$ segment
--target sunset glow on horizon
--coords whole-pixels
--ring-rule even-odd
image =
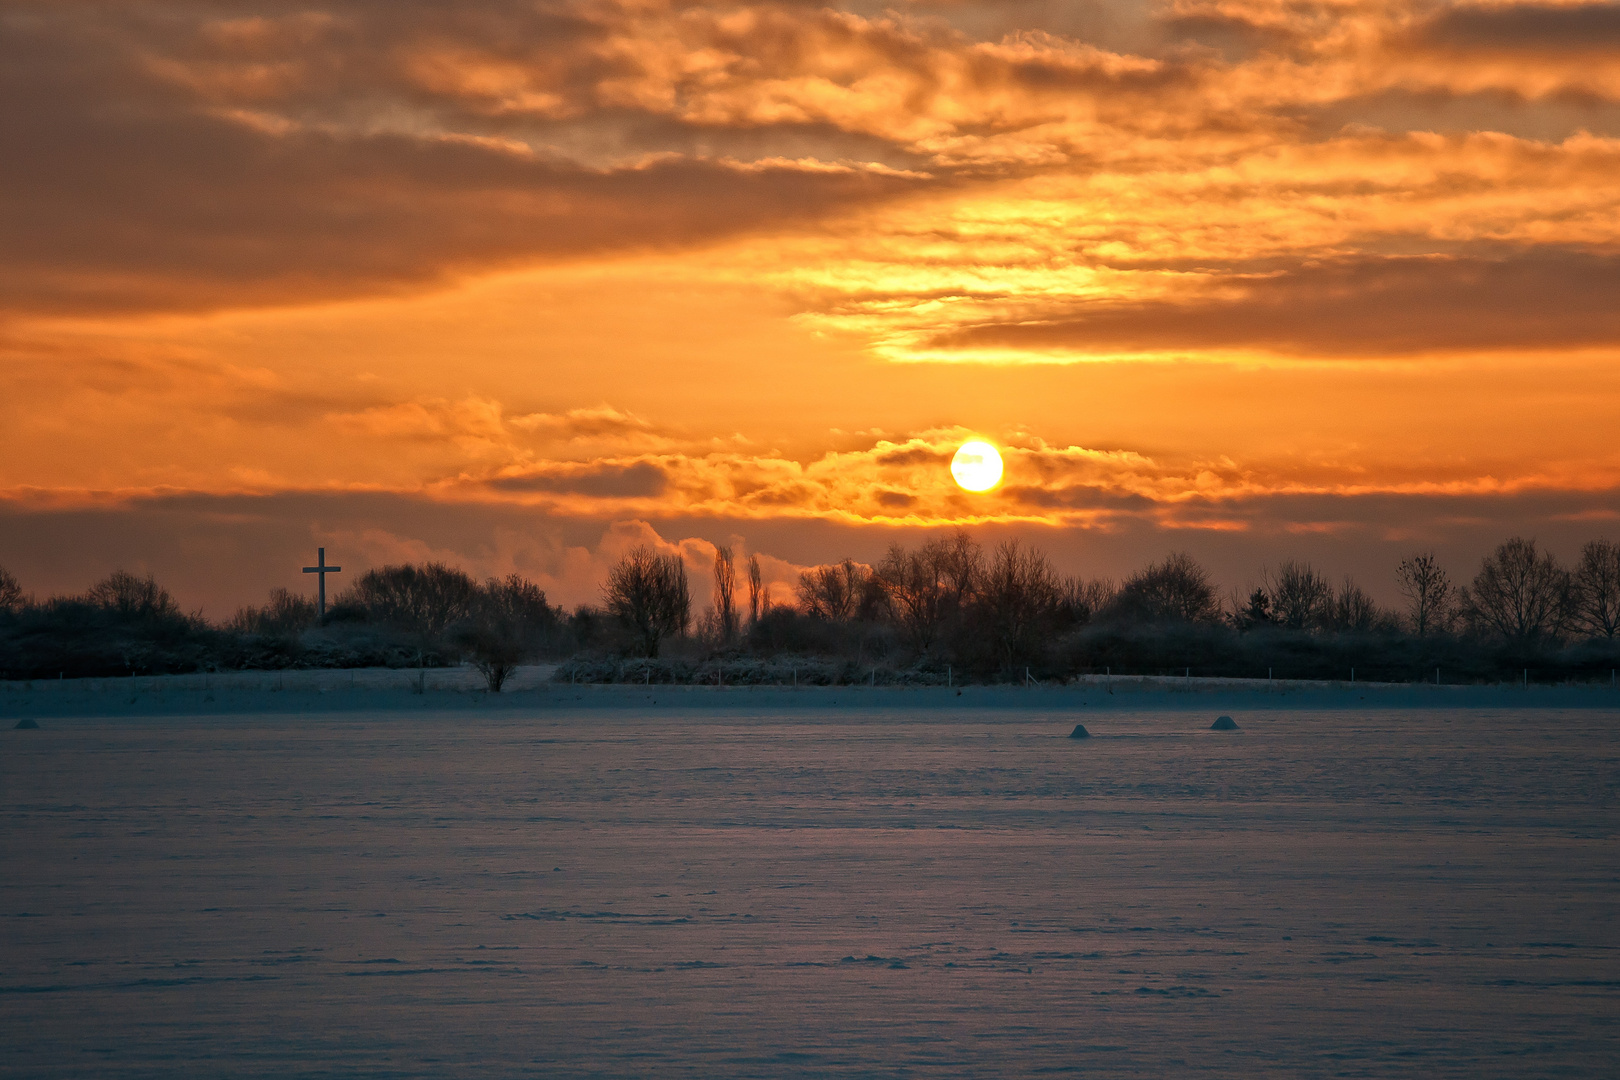
[[[1295,550],[1369,574],[1415,544],[1473,557],[1510,531],[1563,542],[1620,532],[1620,9],[1613,4],[1191,1],[1056,7],[983,1],[870,4],[599,2],[213,4],[10,5],[0,16],[7,166],[0,174],[7,256],[0,282],[0,561],[38,592],[79,588],[113,565],[158,570],[187,602],[216,612],[257,598],[322,545],[347,567],[435,557],[483,574],[526,572],[567,603],[591,598],[606,561],[637,537],[691,552],[720,542],[759,552],[784,588],[807,564],[878,556],[894,538],[959,527],[1033,539],[1077,571],[1117,574],[1149,554],[1193,549],[1231,580]],[[953,479],[952,456],[974,436],[999,446],[1007,472],[981,489]]]

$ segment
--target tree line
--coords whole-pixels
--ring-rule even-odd
[[[622,636],[602,635],[593,646],[651,660],[671,641],[690,658],[763,657],[786,653],[842,656],[860,664],[924,673],[942,666],[972,678],[1065,677],[1091,670],[1254,676],[1283,672],[1290,677],[1340,677],[1359,665],[1364,678],[1413,679],[1446,668],[1459,680],[1497,679],[1530,666],[1547,673],[1590,678],[1614,663],[1620,619],[1620,545],[1604,540],[1588,542],[1575,565],[1567,568],[1532,540],[1516,537],[1497,546],[1465,582],[1454,581],[1432,551],[1403,558],[1393,573],[1402,606],[1387,610],[1348,575],[1335,582],[1304,561],[1287,560],[1262,572],[1257,586],[1223,597],[1208,571],[1186,553],[1172,554],[1118,581],[1061,575],[1042,551],[1012,539],[987,550],[963,531],[909,548],[896,544],[873,566],[847,558],[802,572],[791,603],[775,603],[761,584],[757,557],[746,569],[747,609],[741,607],[736,555],[723,545],[715,552],[710,606],[697,618],[681,557],[644,546],[627,553],[608,574],[602,609]]]
[[[15,577],[0,567],[0,677],[25,678],[173,673],[190,671],[306,667],[424,667],[469,662],[483,675],[490,689],[498,692],[520,663],[530,662],[561,644],[562,615],[536,584],[518,575],[480,582],[457,568],[432,563],[386,566],[366,572],[335,599],[322,622],[314,599],[273,588],[265,605],[241,608],[222,625],[213,625],[196,613],[186,613],[155,579],[118,570],[83,593],[37,601],[25,595]]]
[[[35,601],[0,567],[0,676],[28,678],[276,667],[429,666],[468,662],[498,691],[519,664],[543,657],[567,659],[560,676],[678,681],[726,677],[773,681],[781,675],[770,658],[817,658],[822,681],[917,681],[1063,678],[1094,671],[1305,678],[1426,679],[1446,671],[1454,681],[1504,680],[1534,667],[1542,677],[1593,678],[1609,672],[1620,654],[1620,545],[1595,539],[1569,567],[1527,538],[1510,538],[1487,555],[1470,578],[1454,580],[1433,552],[1413,553],[1393,570],[1402,605],[1386,610],[1348,576],[1334,581],[1305,562],[1288,559],[1262,572],[1255,586],[1223,596],[1208,571],[1188,554],[1172,554],[1118,581],[1062,575],[1041,550],[1013,539],[988,548],[961,531],[910,547],[895,544],[873,565],[848,558],[802,571],[790,597],[774,597],[755,555],[740,563],[730,546],[717,547],[708,581],[708,603],[697,613],[688,568],[680,555],[643,545],[626,553],[608,570],[599,602],[563,612],[534,583],[518,575],[482,581],[439,563],[385,566],[366,572],[336,597],[322,622],[311,599],[279,589],[218,626],[184,611],[156,580],[118,570],[82,594]]]

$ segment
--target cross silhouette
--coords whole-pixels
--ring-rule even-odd
[[[312,573],[318,574],[319,615],[321,621],[324,622],[326,603],[326,591],[325,576],[330,573],[341,572],[341,567],[325,565],[325,550],[322,546],[318,551],[318,565],[313,567],[307,566],[303,568],[302,572],[307,574]]]

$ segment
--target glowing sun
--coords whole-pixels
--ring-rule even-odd
[[[994,446],[985,441],[973,440],[962,445],[952,459],[951,470],[953,477],[962,488],[974,492],[983,492],[991,489],[1001,480],[1003,473],[1003,464],[1000,454]]]

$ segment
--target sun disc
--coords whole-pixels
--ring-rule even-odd
[[[1003,474],[1003,462],[997,449],[986,441],[974,440],[962,445],[955,454],[951,464],[951,472],[957,483],[967,491],[982,492],[992,489],[1001,479]]]

